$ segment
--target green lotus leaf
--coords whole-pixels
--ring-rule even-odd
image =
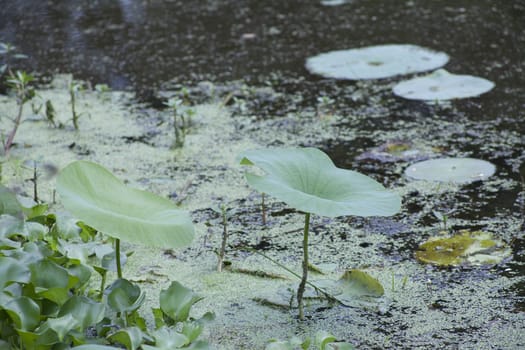
[[[389,44],[383,45],[371,46],[346,50],[340,50],[323,53],[313,57],[308,58],[306,62],[306,68],[312,73],[329,78],[354,80],[367,79],[377,79],[386,78],[398,75],[427,71],[441,67],[446,64],[449,58],[448,55],[442,52],[437,52],[426,48],[408,44]]]
[[[337,168],[326,154],[316,148],[278,148],[276,149],[250,150],[241,154],[241,164],[248,164],[252,163],[263,170],[266,174],[261,176],[246,172],[246,179],[251,186],[261,192],[269,194],[301,211],[331,217],[350,215],[363,216],[391,216],[400,210],[400,198],[397,194],[387,191],[381,184],[367,176],[354,171]]]
[[[425,242],[419,246],[415,254],[416,258],[420,261],[438,266],[477,265],[496,264],[500,262],[511,255],[512,251],[504,242],[493,238],[488,232],[478,231],[461,230],[455,235],[446,235],[430,238]]]
[[[91,162],[83,161],[78,161],[69,165],[61,171],[57,179],[57,188],[65,208],[85,223],[102,232],[116,238],[136,243],[167,248],[175,248],[187,245],[193,240],[194,230],[191,218],[186,211],[178,210],[173,202],[145,191],[129,188],[102,166]]]
[[[461,99],[462,98],[476,97],[491,90],[496,85],[492,82],[483,78],[467,75],[460,75],[452,74],[443,69],[440,69],[426,76],[414,78],[409,80],[398,83],[393,89],[394,94],[407,99],[432,101],[439,100]]]
[[[461,184],[467,184],[472,182],[485,180],[494,174],[496,170],[496,166],[487,161],[471,158],[441,158],[439,159],[434,159],[418,162],[405,169],[405,175],[412,179],[419,180],[446,182]]]

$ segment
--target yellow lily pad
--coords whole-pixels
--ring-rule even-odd
[[[475,265],[496,264],[500,262],[511,254],[511,250],[503,241],[495,239],[488,232],[478,231],[461,230],[457,234],[452,236],[448,235],[428,238],[428,240],[419,246],[415,254],[416,258],[422,262],[442,266]]]

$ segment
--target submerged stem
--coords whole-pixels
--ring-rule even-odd
[[[305,223],[303,237],[303,262],[302,267],[303,273],[301,281],[298,288],[297,294],[297,298],[299,313],[299,319],[304,319],[303,300],[303,296],[307,280],[308,270],[308,237],[309,231],[310,213],[305,213]]]
[[[116,240],[115,249],[116,259],[117,275],[120,280],[122,277],[121,261],[120,256],[120,239],[117,238]]]

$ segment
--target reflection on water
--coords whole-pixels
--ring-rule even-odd
[[[451,72],[478,75],[496,82],[498,89],[493,95],[498,97],[491,101],[498,108],[517,113],[524,105],[525,87],[525,24],[525,3],[510,1],[505,2],[458,0],[424,1],[357,1],[341,6],[327,7],[314,0],[263,1],[255,0],[162,1],[122,0],[117,1],[19,0],[9,1],[0,8],[0,40],[15,44],[32,57],[31,65],[40,72],[55,70],[73,72],[80,77],[108,83],[114,88],[150,86],[172,78],[184,80],[195,78],[236,79],[279,71],[289,74],[308,76],[303,66],[305,58],[324,51],[385,43],[411,43],[445,51],[453,58],[446,68]]]

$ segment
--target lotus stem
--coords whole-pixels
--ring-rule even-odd
[[[120,280],[122,277],[122,272],[120,254],[120,239],[117,238],[115,244],[116,263],[117,271],[117,275]]]
[[[223,233],[222,237],[221,248],[219,252],[218,264],[217,268],[218,272],[221,272],[223,267],[225,253],[227,241],[228,234],[227,223],[226,207],[223,205],[221,206],[221,210],[223,229]]]
[[[309,231],[310,213],[305,213],[305,223],[303,237],[303,261],[302,268],[303,272],[301,281],[298,288],[297,294],[297,298],[299,313],[299,319],[302,320],[304,319],[304,314],[303,297],[307,280],[308,270],[308,237]]]
[[[266,225],[266,214],[265,199],[265,195],[263,192],[261,195],[261,201],[262,219],[262,224],[265,225]]]
[[[20,100],[19,105],[18,113],[14,121],[14,125],[13,128],[9,134],[7,140],[4,145],[4,152],[6,156],[8,155],[11,147],[13,143],[16,133],[21,122],[22,115],[23,111],[23,107],[25,102],[23,95]],[[21,94],[25,93],[26,92],[22,90]]]

